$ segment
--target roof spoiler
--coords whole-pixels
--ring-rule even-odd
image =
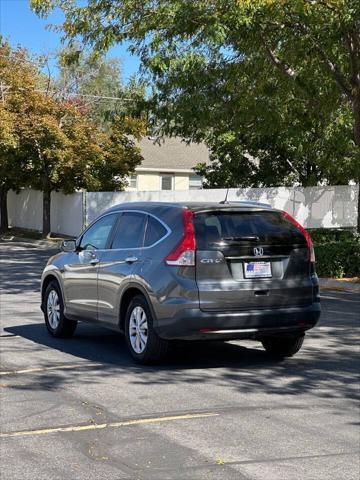
[[[270,204],[266,203],[259,202],[255,201],[250,201],[245,200],[241,201],[229,201],[223,202],[225,201],[220,202],[221,204],[228,205],[252,205],[255,207],[268,208],[272,208]]]

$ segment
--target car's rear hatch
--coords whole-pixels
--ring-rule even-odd
[[[199,290],[200,308],[205,311],[228,311],[308,305],[312,303],[313,288],[310,273],[310,257],[308,245],[304,234],[287,218],[279,211],[263,208],[229,208],[195,212],[194,221],[197,248],[196,255],[196,279]]]

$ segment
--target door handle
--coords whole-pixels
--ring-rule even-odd
[[[94,258],[91,258],[89,262],[91,265],[95,265],[99,263],[100,260],[96,257],[92,257]]]
[[[138,259],[138,258],[134,256],[130,256],[126,258],[125,261],[127,263],[133,263],[137,261]]]

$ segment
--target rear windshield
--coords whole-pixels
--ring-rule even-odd
[[[305,236],[288,220],[282,216],[280,212],[268,211],[236,212],[213,211],[211,212],[195,214],[194,223],[196,235],[197,248],[203,250],[220,248],[222,246],[238,244],[242,245],[258,243],[267,244],[306,244]]]

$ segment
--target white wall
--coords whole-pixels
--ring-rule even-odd
[[[71,195],[67,195],[57,192],[52,192],[51,213],[51,231],[53,232],[60,233],[71,236],[78,236],[81,232],[83,228],[83,192],[77,192]]]
[[[334,186],[336,187],[256,188],[229,189],[228,201],[243,200],[250,200],[268,203],[277,208],[285,210],[293,216],[307,228],[320,228],[355,227],[357,219],[357,206],[358,186]],[[88,224],[101,213],[108,208],[116,204],[135,201],[212,201],[217,202],[223,200],[226,194],[226,189],[208,190],[112,192],[79,192],[69,195],[56,192],[52,192],[51,221],[51,232],[75,236],[80,233],[84,224]],[[30,190],[24,190],[17,194],[9,191],[8,198],[9,224],[14,226],[42,231],[42,193]]]
[[[320,228],[355,227],[357,216],[357,204],[358,186],[313,187],[304,187],[288,188],[284,187],[264,188],[252,188],[230,189],[228,195],[228,201],[249,200],[267,203],[276,208],[285,210],[293,216],[307,228]],[[211,201],[218,202],[225,199],[226,189],[205,189],[205,190],[133,192],[87,192],[87,224],[110,206],[126,202],[139,201]]]
[[[60,233],[71,236],[76,236],[82,231],[83,225],[83,193],[79,192],[69,195],[65,195],[58,192],[52,192],[51,201],[51,231],[55,233]],[[42,201],[42,192],[26,189],[17,194],[12,191],[8,193],[8,207],[9,225],[16,227],[40,231],[42,230],[42,216],[43,212]]]
[[[40,231],[42,228],[42,192],[26,189],[17,194],[11,190],[8,194],[8,209],[9,225],[23,228],[36,230]]]

